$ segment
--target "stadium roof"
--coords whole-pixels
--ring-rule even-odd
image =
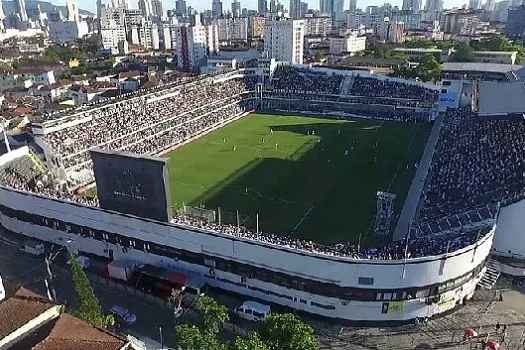
[[[505,73],[513,71],[518,71],[523,70],[523,66],[518,65],[491,63],[467,62],[445,62],[442,67],[443,71],[457,71],[455,72],[464,71],[490,72],[499,73]]]
[[[525,81],[517,81],[515,82],[478,82],[479,99],[478,106],[478,114],[481,116],[521,114],[525,114]]]

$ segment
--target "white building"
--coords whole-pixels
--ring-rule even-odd
[[[78,6],[74,3],[70,1],[66,1],[67,19],[69,21],[79,20],[78,10]]]
[[[282,18],[275,18],[267,21],[265,25],[264,42],[264,51],[267,52],[270,58],[274,58],[278,61],[288,62],[298,64],[303,64],[304,34],[305,36],[305,24],[304,20],[294,20]]]
[[[362,36],[352,35],[348,35],[344,36],[337,36],[329,37],[329,53],[336,55],[343,53],[347,53],[354,54],[358,52],[364,51],[366,47],[366,37]]]
[[[234,40],[243,41],[247,41],[248,37],[248,18],[226,18],[215,20],[218,30],[218,36],[220,41],[236,41]]]
[[[111,26],[102,27],[101,32],[103,48],[107,50],[111,50],[113,52],[118,52],[119,43],[126,40],[126,31],[124,25],[117,25],[115,24]]]
[[[319,17],[308,16],[304,18],[305,24],[305,35],[316,35],[325,36],[329,34],[332,30],[332,18],[327,16]]]
[[[152,1],[150,0],[139,0],[138,2],[138,6],[141,11],[143,16],[147,19],[149,19],[153,14],[153,8]]]
[[[88,25],[87,22],[81,21],[63,21],[59,22],[49,22],[49,37],[51,41],[61,43],[74,41],[81,38],[89,33]]]
[[[148,21],[139,26],[133,26],[131,29],[131,43],[133,44],[140,45],[145,48],[149,50],[159,50],[160,48],[159,28],[157,24]]]
[[[181,26],[176,28],[176,50],[178,67],[186,71],[195,70],[205,64],[205,59],[218,53],[219,51],[219,41],[217,24],[204,26],[197,20],[194,26]]]

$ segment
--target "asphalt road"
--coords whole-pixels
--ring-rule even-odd
[[[161,347],[155,341],[160,342],[159,326],[162,328],[164,346],[174,347],[174,330],[175,324],[170,310],[147,303],[142,300],[131,297],[127,294],[105,289],[98,285],[92,284],[102,306],[106,312],[114,305],[119,305],[128,309],[138,317],[135,325],[121,329],[122,334],[128,333],[146,341],[147,345],[152,343],[152,349]],[[12,285],[24,287],[43,296],[47,296],[44,280],[47,276],[43,257],[36,257],[19,251],[18,244],[6,241],[0,232],[0,273],[3,280]],[[74,308],[75,298],[70,272],[65,262],[65,258],[62,254],[51,266],[58,302],[65,305],[69,308]]]

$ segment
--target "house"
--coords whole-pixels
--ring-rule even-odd
[[[67,87],[62,86],[59,82],[54,84],[41,86],[32,93],[36,96],[38,96],[53,100],[61,96],[67,92]]]
[[[131,70],[133,71],[128,71],[119,73],[115,75],[110,78],[110,82],[114,83],[117,87],[121,87],[119,86],[127,79],[131,78],[136,79],[140,79],[141,75],[140,71],[136,70]]]
[[[139,88],[139,84],[140,86],[139,80],[135,78],[128,78],[121,82],[119,87],[124,90],[137,91]]]
[[[74,85],[68,89],[68,95],[74,102],[76,106],[92,102],[98,102],[98,95],[108,90],[115,89],[115,84],[107,82],[101,81],[103,82],[95,82],[87,86],[79,85]]]
[[[71,75],[71,80],[72,80],[74,84],[79,85],[85,85],[85,86],[89,85],[90,78],[84,75],[73,75],[72,77]]]
[[[20,77],[23,79],[27,79],[31,80],[35,84],[44,85],[53,84],[56,82],[55,77],[53,70],[46,69],[38,67],[23,67],[16,69],[14,69],[12,74],[16,77]]]
[[[12,100],[17,100],[32,95],[32,91],[29,87],[19,86],[17,87],[9,88],[4,90],[3,92],[6,98]]]
[[[93,101],[97,95],[97,90],[88,86],[78,85],[72,85],[68,90],[68,97],[74,101],[75,106],[77,106],[96,101]]]
[[[21,287],[13,296],[0,304],[0,350],[15,349],[49,350],[66,349],[128,350],[132,349],[139,350],[145,349],[139,341],[132,342],[125,338],[106,330],[93,327],[85,322],[65,312],[64,307]]]

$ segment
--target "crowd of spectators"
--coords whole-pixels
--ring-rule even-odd
[[[343,79],[343,76],[338,74],[329,74],[316,72],[306,69],[302,69],[291,66],[281,65],[274,72],[271,83],[273,89],[282,92],[320,94],[339,94],[341,83]]]
[[[488,229],[479,229],[466,233],[451,234],[439,236],[429,236],[409,238],[380,247],[361,249],[356,244],[342,243],[327,245],[280,235],[265,233],[258,233],[250,230],[245,227],[204,221],[187,216],[178,216],[171,221],[175,223],[226,234],[238,237],[281,246],[287,248],[332,256],[347,257],[363,259],[398,260],[406,258],[410,259],[428,256],[433,256],[455,251],[474,243],[478,239],[487,233]]]
[[[451,213],[504,200],[508,197],[513,197],[517,191],[523,191],[525,183],[525,122],[522,118],[511,120],[485,120],[471,112],[469,106],[447,112],[433,158],[423,204],[422,218],[438,217]]]
[[[409,99],[424,102],[437,102],[438,96],[438,91],[427,88],[414,84],[390,80],[385,80],[369,77],[356,76],[349,91],[349,95],[372,97],[404,99]]]
[[[64,167],[68,168],[89,162],[90,158],[89,149],[96,147],[114,150],[120,150],[127,149],[147,138],[154,138],[179,126],[180,132],[192,134],[186,130],[192,128],[199,128],[199,123],[193,123],[192,120],[199,120],[203,128],[208,127],[212,119],[216,120],[217,113],[210,112],[218,109],[224,111],[226,106],[240,102],[239,94],[246,89],[244,81],[236,79],[215,83],[210,81],[183,87],[177,86],[171,89],[147,95],[147,98],[136,97],[123,101],[87,111],[81,117],[91,119],[77,125],[53,132],[46,135],[46,141],[59,156]],[[147,102],[156,98],[152,103]]]

